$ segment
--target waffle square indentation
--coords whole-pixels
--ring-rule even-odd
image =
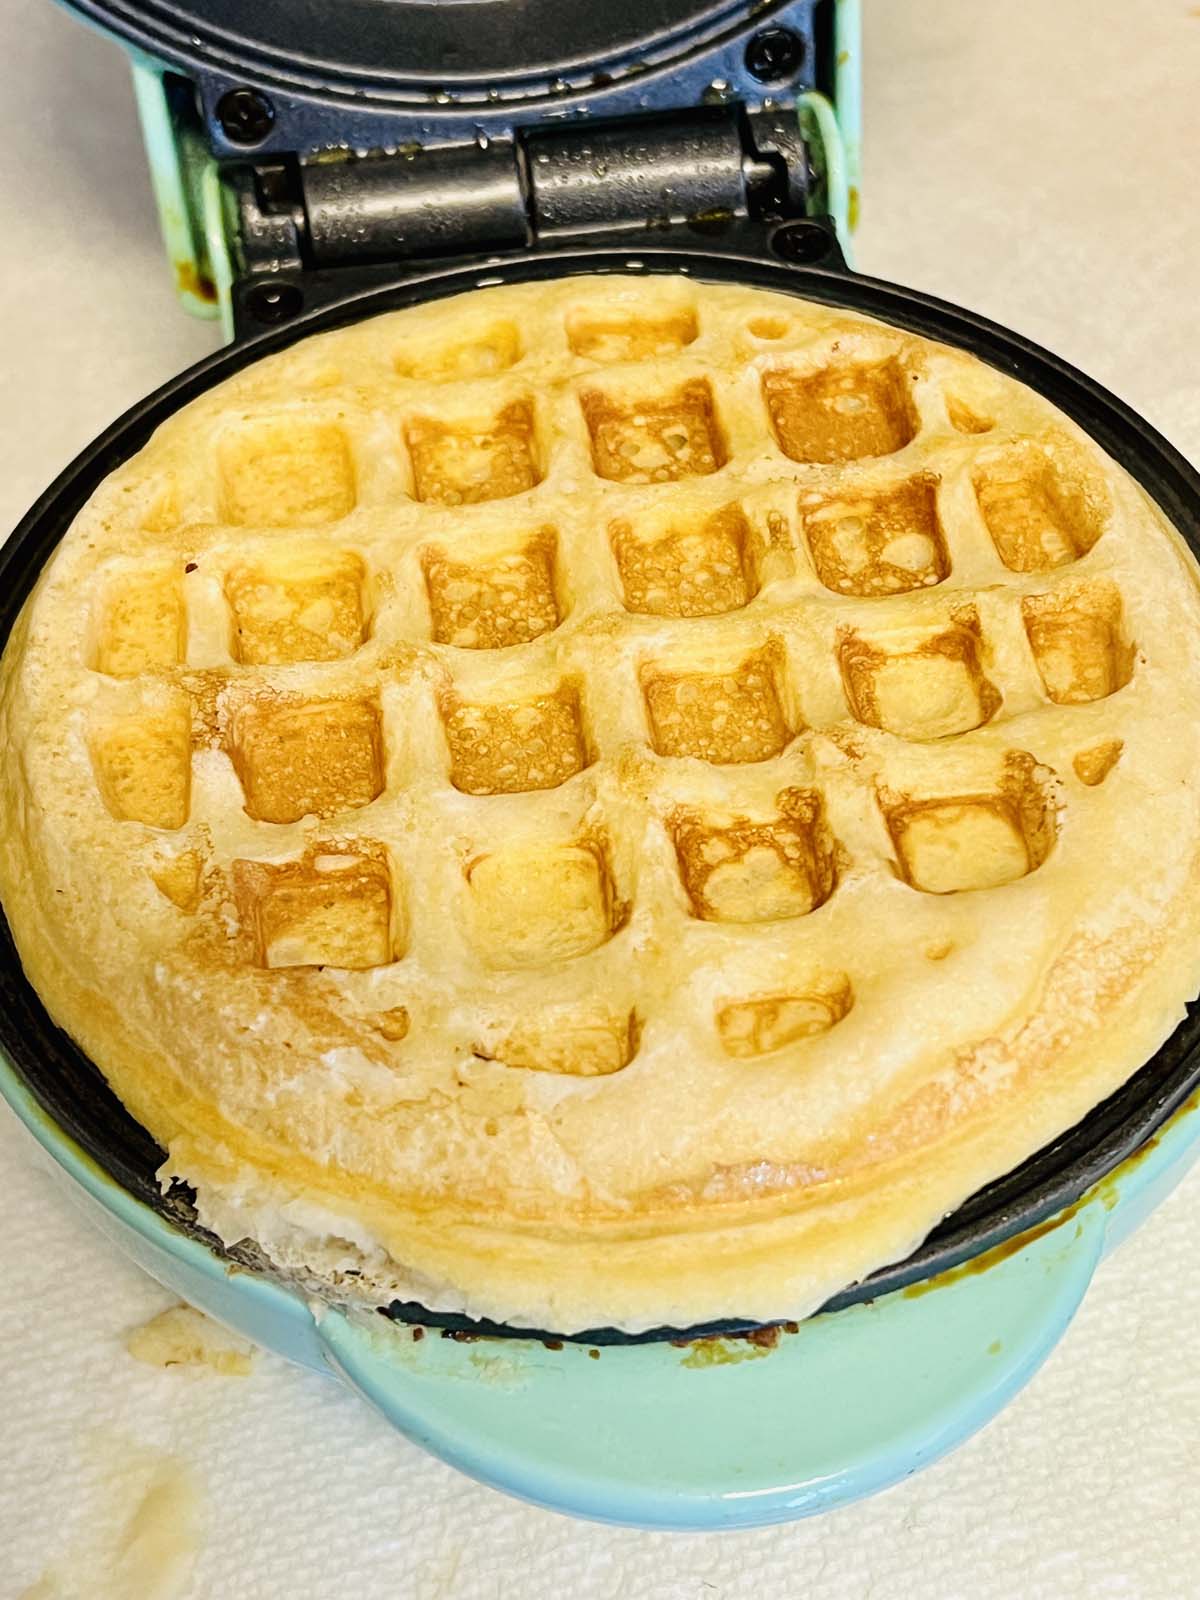
[[[591,843],[558,845],[517,845],[478,857],[467,868],[474,939],[483,961],[499,970],[537,967],[579,956],[602,945],[613,933],[618,916],[604,850]]]
[[[327,817],[369,804],[384,788],[381,722],[378,702],[370,699],[338,699],[322,701],[291,701],[282,697],[261,697],[240,707],[231,720],[229,751],[245,794],[246,812],[258,821],[289,824],[309,815]]]
[[[117,821],[137,821],[156,828],[174,830],[187,823],[190,801],[191,767],[191,708],[182,704],[140,710],[101,718],[91,729],[89,743],[94,772],[102,801]]]
[[[635,311],[614,306],[578,307],[567,314],[565,326],[569,345],[574,354],[601,363],[643,360],[674,354],[696,340],[699,325],[694,310],[684,307],[665,315],[638,315]]]
[[[623,1013],[598,1004],[590,1006],[554,1006],[524,1019],[493,1038],[481,1039],[474,1047],[475,1056],[515,1069],[582,1077],[606,1076],[624,1069],[636,1052],[639,1032],[637,1015],[632,1011]]]
[[[1057,704],[1081,704],[1106,698],[1131,681],[1136,651],[1125,635],[1121,597],[1114,583],[1099,581],[1064,593],[1031,595],[1021,601],[1025,628],[1047,696]]]
[[[235,899],[244,925],[251,931],[256,964],[269,969],[311,966],[327,966],[360,970],[389,964],[393,959],[391,881],[386,864],[372,855],[332,852],[301,861],[273,864],[238,859],[232,864]]]
[[[233,617],[232,654],[243,664],[264,665],[340,659],[359,649],[365,634],[364,563],[353,551],[314,547],[272,553],[229,568],[223,586]]]
[[[1000,887],[1026,876],[1045,861],[1056,836],[1056,819],[1031,755],[1013,752],[1007,759],[1005,776],[992,792],[922,797],[881,793],[880,800],[897,855],[900,874],[913,887],[934,895]]]
[[[393,359],[396,370],[405,377],[441,381],[470,380],[490,377],[508,370],[522,357],[521,337],[515,324],[507,320],[497,320],[482,328],[473,337],[446,342],[440,338],[427,335],[423,340],[414,339],[397,351]]]
[[[221,484],[222,515],[227,522],[240,526],[284,527],[334,522],[346,516],[356,505],[355,469],[345,433],[338,424],[293,417],[282,417],[243,424],[220,440],[218,455]]]
[[[524,792],[556,788],[588,765],[589,757],[577,686],[564,682],[552,692],[512,701],[466,702],[449,695],[441,708],[451,759],[451,782],[461,791],[477,795]]]
[[[1072,471],[1043,445],[1027,440],[984,456],[972,477],[979,508],[1000,559],[1008,569],[1019,572],[1049,571],[1076,561],[1093,547],[1103,531],[1108,516],[1104,494],[1097,484]]]
[[[897,357],[875,362],[835,362],[813,373],[803,373],[779,366],[765,370],[762,380],[763,394],[777,442],[786,456],[803,463],[830,463],[886,456],[903,449],[915,437],[919,424],[911,393],[911,378]]]
[[[1000,694],[985,674],[980,661],[981,639],[977,621],[972,616],[915,639],[904,635],[867,637],[851,629],[842,633],[838,654],[850,709],[857,720],[909,740],[933,740],[963,733],[987,723],[1000,705]]]
[[[951,566],[937,510],[936,479],[924,473],[895,486],[825,499],[818,495],[803,495],[799,505],[811,556],[820,582],[836,593],[866,597],[891,595],[937,585],[949,575]]]
[[[669,662],[653,662],[642,668],[641,679],[653,748],[660,756],[689,757],[717,764],[739,764],[763,761],[779,754],[793,737],[784,706],[780,683],[781,653],[769,645],[745,657],[739,664],[723,671],[674,671]]]
[[[681,876],[694,916],[704,920],[735,923],[766,922],[806,915],[827,901],[837,881],[833,842],[825,822],[822,798],[815,790],[786,789],[777,798],[778,815],[759,821],[747,817],[715,818],[684,806],[668,819]]]
[[[736,1059],[751,1059],[776,1052],[801,1041],[829,1031],[848,1014],[854,1004],[853,988],[845,973],[811,975],[806,983],[778,992],[722,1002],[716,1009],[717,1031],[726,1054]]]
[[[93,663],[95,670],[113,677],[132,677],[156,669],[176,666],[183,661],[187,642],[187,620],[180,572],[177,566],[113,576],[106,585],[96,612]]]
[[[556,540],[553,528],[544,528],[516,549],[470,561],[462,560],[440,546],[425,550],[422,561],[431,614],[434,641],[470,649],[498,649],[529,642],[558,627],[560,612],[555,580]]]
[[[505,406],[491,418],[477,424],[426,417],[411,418],[403,432],[412,465],[414,496],[421,501],[453,506],[507,498],[533,488],[543,476],[537,456],[533,405],[527,400],[515,400]]]
[[[697,379],[686,382],[672,394],[646,399],[622,399],[594,389],[580,395],[581,408],[590,434],[594,470],[600,478],[634,484],[662,483],[712,474],[725,463],[727,452],[708,381]]]
[[[756,553],[751,531],[740,505],[732,505],[701,519],[694,519],[657,534],[637,529],[625,520],[612,523],[610,535],[627,609],[639,613],[675,617],[718,615],[745,607],[758,591]]]

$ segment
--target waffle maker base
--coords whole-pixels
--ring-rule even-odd
[[[845,1290],[805,1324],[757,1329],[737,1320],[630,1336],[600,1328],[562,1340],[550,1330],[510,1329],[394,1303],[375,1316],[344,1312],[279,1279],[253,1248],[226,1250],[199,1226],[186,1189],[161,1193],[154,1176],[164,1154],[122,1107],[94,1065],[51,1022],[25,977],[0,917],[0,1092],[86,1198],[100,1226],[160,1281],[217,1318],[298,1363],[339,1375],[413,1440],[476,1478],[540,1504],[601,1520],[641,1526],[710,1529],[790,1520],[862,1497],[917,1470],[981,1427],[1025,1383],[1062,1335],[1100,1260],[1177,1182],[1200,1150],[1200,1003],[1145,1067],[1073,1129],[961,1206],[908,1258]],[[1200,555],[1200,477],[1145,421],[1074,369],[1005,329],[927,296],[829,268],[773,266],[749,251],[595,246],[431,270],[329,307],[199,363],[127,413],[76,459],[35,505],[0,553],[0,647],[43,564],[97,483],[140,448],[165,417],[242,367],[313,332],[488,283],[601,271],[668,272],[755,285],[851,309],[966,350],[1035,389],[1071,417],[1136,478]]]

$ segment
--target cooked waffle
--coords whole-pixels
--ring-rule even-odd
[[[1074,1122],[1150,1056],[1200,986],[1200,598],[1187,548],[1124,471],[1046,401],[970,357],[863,318],[762,291],[662,277],[580,278],[479,291],[312,337],[235,375],[181,411],[98,490],[65,537],[20,618],[1,667],[5,777],[0,805],[0,889],[29,977],[198,1194],[201,1219],[342,1296],[404,1299],[558,1330],[804,1315],[845,1284],[908,1252],[948,1210]]]

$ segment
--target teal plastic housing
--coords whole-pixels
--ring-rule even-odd
[[[149,1273],[202,1311],[294,1362],[341,1379],[415,1443],[483,1483],[554,1510],[642,1528],[707,1530],[764,1525],[809,1516],[873,1494],[929,1465],[986,1424],[1034,1374],[1066,1330],[1100,1262],[1179,1181],[1200,1152],[1200,1096],[1191,1099],[1147,1145],[1059,1217],[942,1277],[845,1310],[812,1318],[770,1347],[736,1339],[589,1349],[509,1339],[462,1342],[392,1323],[377,1313],[320,1309],[283,1284],[227,1262],[124,1191],[46,1116],[9,1063],[0,1056],[0,1091],[36,1139],[71,1179],[97,1224]]]
[[[233,278],[229,214],[223,200],[219,167],[199,133],[173,113],[165,79],[166,67],[152,58],[132,52],[134,88],[163,238],[181,303],[192,314],[221,320],[226,339],[234,337],[230,295]],[[812,213],[832,216],[847,264],[853,265],[852,238],[859,212],[861,115],[861,0],[835,0],[833,99],[814,91],[798,96],[797,109],[817,180],[810,201]]]

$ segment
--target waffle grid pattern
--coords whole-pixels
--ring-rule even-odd
[[[1121,740],[1092,712],[1134,673],[1105,487],[1078,442],[1048,419],[1041,430],[971,363],[870,323],[809,324],[802,306],[712,316],[692,285],[594,286],[573,306],[462,314],[359,328],[329,356],[316,339],[208,416],[209,448],[136,486],[137,533],[103,571],[91,600],[85,664],[96,684],[87,737],[98,792],[111,815],[179,838],[158,885],[183,914],[195,914],[212,867],[232,886],[241,958],[264,968],[318,965],[368,970],[415,953],[427,973],[444,963],[503,994],[518,1019],[523,984],[560,975],[563,1000],[478,1048],[509,1065],[592,1075],[627,1065],[644,1024],[631,948],[668,947],[705,923],[723,939],[787,940],[794,919],[816,917],[855,874],[890,873],[932,896],[990,889],[1034,871],[1053,847],[1066,772],[1097,785],[1120,756]],[[729,995],[712,1020],[727,1056],[768,1053],[837,1023],[855,1003],[851,980],[832,957],[778,992]],[[454,905],[452,950],[422,928],[426,904]],[[1046,711],[1079,706],[1078,729]]]

